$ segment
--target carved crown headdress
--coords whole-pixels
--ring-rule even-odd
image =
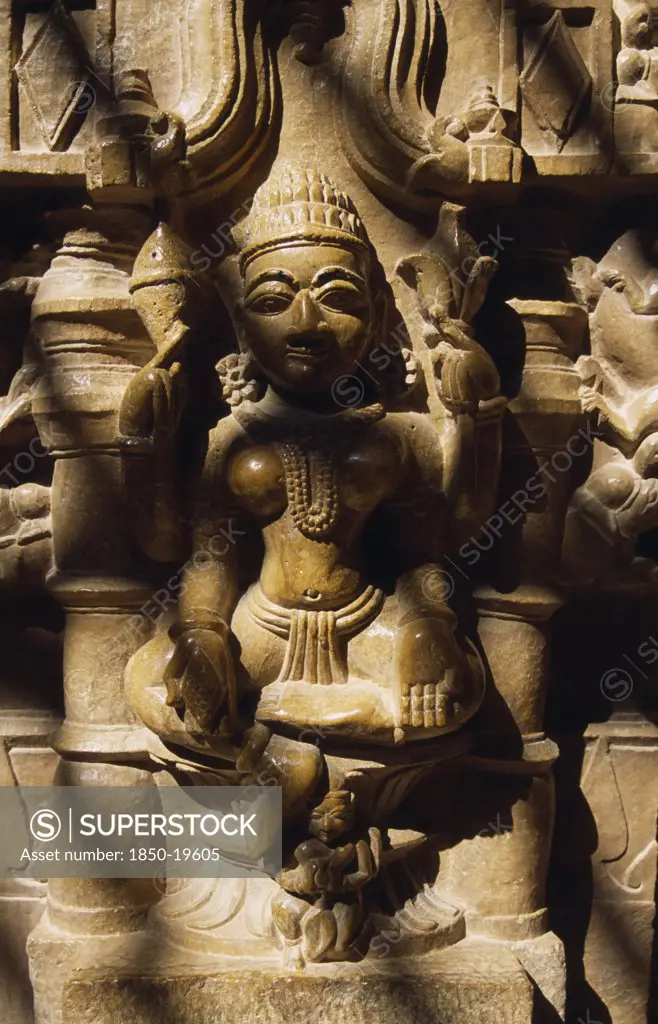
[[[242,273],[253,258],[263,252],[289,242],[307,244],[332,241],[356,250],[364,256],[370,253],[370,245],[365,228],[351,199],[333,181],[320,171],[286,163],[281,165],[256,193],[247,222],[246,240],[240,258]]]

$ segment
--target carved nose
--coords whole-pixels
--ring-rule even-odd
[[[302,289],[297,295],[292,307],[294,329],[299,332],[306,332],[320,329],[327,326],[323,318],[322,311],[319,305],[308,290]]]

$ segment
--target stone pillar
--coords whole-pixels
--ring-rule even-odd
[[[519,391],[510,403],[505,432],[499,509],[506,525],[488,563],[490,583],[475,592],[480,616],[479,634],[491,677],[484,707],[479,753],[469,767],[474,793],[494,790],[496,797],[473,827],[474,836],[443,857],[447,896],[467,904],[467,932],[511,944],[548,1001],[562,1014],[565,1004],[564,954],[548,920],[546,889],[554,815],[554,791],[551,768],[559,750],[544,734],[544,713],[549,680],[551,618],[564,602],[559,586],[559,562],[565,514],[574,487],[575,464],[582,456],[585,470],[590,454],[578,393],[579,380],[572,364],[580,351],[587,322],[586,313],[576,304],[559,301],[510,300],[509,305],[520,318],[525,344],[525,363]]]
[[[122,457],[118,441],[118,407],[131,376],[152,356],[152,345],[132,304],[128,288],[135,255],[149,230],[149,216],[134,210],[109,207],[99,211],[87,209],[62,214],[64,241],[33,299],[32,332],[43,374],[34,400],[34,414],[41,440],[55,459],[52,494],[54,564],[49,577],[50,588],[67,612],[64,643],[65,721],[54,742],[63,760],[56,782],[66,785],[140,785],[153,781],[150,773],[120,762],[138,762],[145,753],[140,731],[123,697],[123,678],[126,662],[149,635],[149,621],[137,614],[151,589],[134,574],[129,523],[124,494]],[[57,1020],[58,996],[76,945],[92,942],[104,943],[143,928],[148,906],[158,896],[152,883],[99,880],[59,880],[51,882],[47,911],[29,943],[38,1023]]]
[[[68,611],[64,656],[66,720],[56,745],[64,757],[98,760],[123,752],[123,761],[140,752],[128,736],[134,724],[122,695],[124,665],[148,635],[146,626],[127,628],[125,623],[144,602],[149,588],[133,574],[131,535],[123,484],[123,462],[118,440],[118,406],[132,375],[152,356],[152,345],[134,308],[128,290],[134,257],[148,231],[149,217],[131,209],[107,208],[101,211],[86,209],[61,215],[67,230],[61,248],[39,286],[32,308],[32,329],[43,372],[34,402],[34,416],[43,442],[55,461],[52,492],[52,515],[54,566],[49,578],[51,591]]]

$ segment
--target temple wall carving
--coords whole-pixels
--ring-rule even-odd
[[[0,604],[0,787],[275,787],[281,791],[283,866],[269,877],[203,878],[0,878],[1,1024],[245,1024],[252,1021],[634,1024],[658,1022],[655,907],[658,854],[658,600],[658,10],[652,0],[70,0],[0,0],[0,321]]]

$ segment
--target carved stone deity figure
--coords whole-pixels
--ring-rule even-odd
[[[499,425],[498,374],[467,323],[482,303],[494,261],[472,260],[465,280],[455,277],[447,256],[472,242],[458,224],[459,208],[447,205],[437,233],[437,251],[410,256],[397,266],[401,277],[419,293],[424,347],[420,360],[389,338],[392,298],[383,270],[352,201],[324,173],[284,164],[256,193],[241,254],[243,349],[218,363],[225,413],[210,432],[203,467],[181,514],[169,465],[184,398],[194,387],[186,372],[186,352],[198,326],[187,305],[183,247],[163,225],[147,242],[136,263],[132,287],[137,306],[159,352],[135,377],[124,396],[120,418],[126,449],[126,483],[135,489],[135,534],[151,558],[170,559],[178,525],[188,525],[190,551],[175,617],[133,656],[127,667],[126,690],[133,710],[153,735],[152,753],[173,763],[199,767],[226,781],[274,779],[283,788],[284,822],[296,821],[272,912],[283,941],[302,939],[306,959],[345,959],[369,922],[360,892],[389,860],[403,857],[382,830],[407,793],[439,763],[467,748],[450,737],[474,716],[484,697],[484,671],[477,649],[459,628],[441,555],[458,542],[453,519],[470,523],[495,486],[497,459],[490,442]],[[439,897],[426,931],[443,933],[445,911]],[[489,456],[482,475],[471,472],[481,449]],[[453,937],[460,914],[450,907],[447,930]],[[484,408],[484,444],[477,422]]]
[[[128,687],[139,716],[161,736],[179,740],[182,732],[206,737],[235,730],[243,703],[255,695],[255,720],[363,741],[396,743],[455,730],[475,713],[483,695],[483,673],[473,647],[458,634],[455,617],[441,594],[438,554],[444,547],[441,446],[427,415],[403,409],[412,357],[400,350],[384,381],[373,383],[363,364],[385,338],[389,294],[383,272],[351,200],[321,173],[287,167],[256,194],[241,259],[247,351],[223,359],[218,368],[231,412],[211,432],[205,464],[192,509],[193,549],[208,553],[202,565],[188,569],[176,626],[142,649],[130,665]],[[258,577],[240,594],[240,543],[212,544],[221,529],[235,523],[234,513],[257,524],[265,548]],[[425,508],[435,507],[438,520],[421,537],[412,519],[404,525],[405,496],[424,493]],[[367,535],[375,514],[389,507],[395,516],[379,520],[378,550]],[[148,367],[135,381],[123,407],[127,410],[146,380],[148,402]]]

